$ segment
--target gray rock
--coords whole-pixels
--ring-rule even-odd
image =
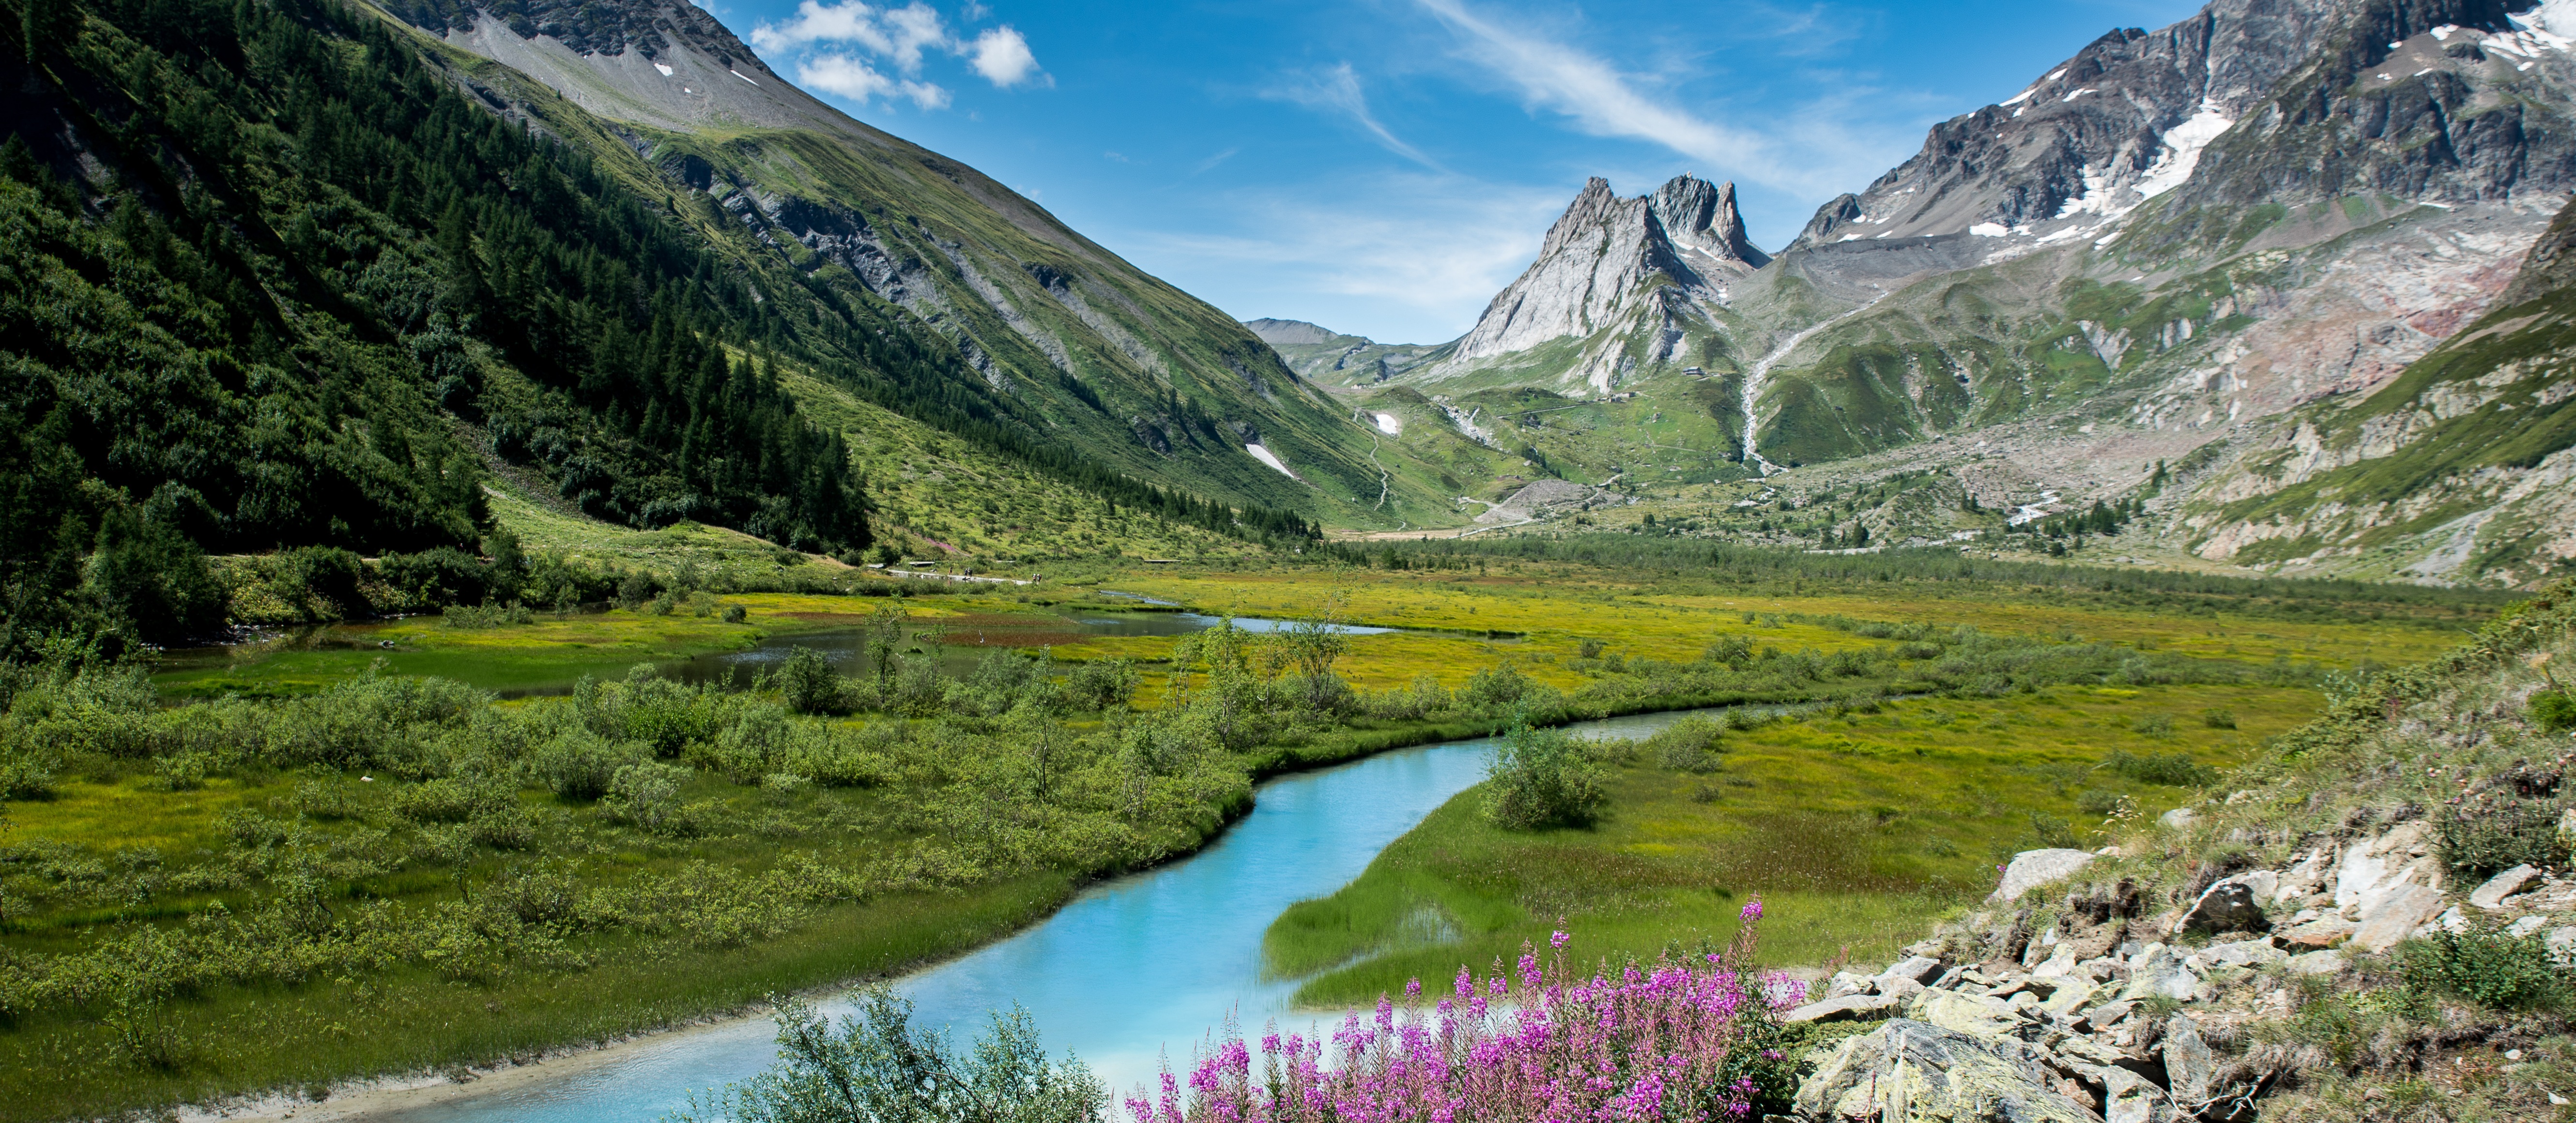
[[[2078,872],[2098,856],[2091,852],[2071,849],[2044,849],[2018,853],[2008,865],[1999,885],[1988,900],[1999,903],[2010,903],[2035,887],[2062,880]]]
[[[2172,1123],[2177,1117],[2172,1101],[2162,1089],[2145,1078],[2124,1068],[2112,1067],[2103,1070],[2104,1123]]]
[[[2213,946],[2202,950],[2191,957],[2204,969],[2215,969],[2229,967],[2257,967],[2283,961],[2289,957],[2289,953],[2263,940],[2250,940]]]
[[[2576,927],[2557,927],[2549,930],[2544,939],[2551,952],[2563,961],[2576,956]]]
[[[2215,1062],[2212,1052],[2198,1033],[2196,1023],[2184,1015],[2176,1014],[2166,1021],[2160,1049],[2167,1076],[2166,1086],[2174,1101],[2183,1104],[2197,1104],[2208,1099],[2211,1084],[2215,1075]]]
[[[2062,1016],[2074,1016],[2076,1012],[2090,1005],[2102,996],[2102,989],[2092,983],[2070,977],[2058,980],[2062,985],[2043,1002],[2043,1008]]]
[[[2131,965],[2129,981],[2121,993],[2122,999],[2139,1000],[2158,995],[2186,1001],[2196,996],[2201,978],[2171,949],[2162,944],[2149,944]]]
[[[2098,1029],[2116,1024],[2127,1017],[2138,1006],[2135,1000],[2119,999],[2092,1007],[2084,1012],[2083,1017]]]
[[[1927,989],[1909,1004],[1907,1017],[1960,1033],[1983,1036],[2018,1036],[2027,1029],[2031,1020],[2009,1002],[1990,997]]]
[[[1783,1023],[1822,1023],[1849,1020],[1862,1020],[1884,1016],[1903,1006],[1903,1000],[1897,996],[1874,994],[1856,994],[1809,1004],[1793,1009],[1780,1017]]]
[[[2514,937],[2527,937],[2545,927],[2549,918],[2538,913],[2517,918],[2507,929],[2508,934]]]
[[[2292,956],[2285,963],[2286,969],[2294,974],[2306,975],[2313,974],[2329,974],[2338,972],[2343,968],[2345,960],[2340,951],[2324,950]]]
[[[2371,952],[2382,952],[2410,936],[2441,909],[2441,893],[2423,885],[2406,884],[2384,897],[2366,911],[2350,939],[2354,945]]]
[[[2221,880],[2207,889],[2179,923],[2177,931],[2223,932],[2268,930],[2270,926],[2260,903],[2263,895],[2256,884],[2241,875]],[[2266,873],[2263,877],[2268,881],[2273,875]]]
[[[2179,831],[2187,829],[2196,819],[2196,812],[2190,807],[2177,807],[2162,814],[2158,820],[2160,824],[2169,829]]]
[[[1973,1120],[2001,1123],[2100,1123],[2100,1115],[2056,1089],[2064,1077],[2063,1063],[2043,1048],[2016,1039],[1980,1037],[1908,1019],[1897,1019],[1870,1033],[1846,1039],[1799,1088],[1795,1102],[1798,1116],[1808,1119]]]
[[[1941,971],[1942,963],[1939,959],[1926,956],[1914,956],[1891,965],[1879,975],[1880,979],[1900,978],[1919,983],[1928,983]]]
[[[2469,904],[2479,908],[2493,910],[2500,908],[2505,898],[2520,892],[2528,884],[2540,876],[2540,871],[2531,865],[2522,864],[2498,873],[2469,894]]]

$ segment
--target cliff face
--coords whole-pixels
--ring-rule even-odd
[[[1551,228],[1539,256],[1525,272],[1491,302],[1474,327],[1454,345],[1453,361],[1470,362],[1526,350],[1552,341],[1620,327],[1638,315],[1659,313],[1666,299],[1657,289],[1669,283],[1691,301],[1725,303],[1730,285],[1770,260],[1747,241],[1731,183],[1721,186],[1684,175],[1666,183],[1651,195],[1621,199],[1604,179],[1593,178]]]

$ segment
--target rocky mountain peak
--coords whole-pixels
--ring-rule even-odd
[[[1537,259],[1512,285],[1499,294],[1452,354],[1452,361],[1470,361],[1527,349],[1553,339],[1588,335],[1603,328],[1627,323],[1638,311],[1661,307],[1654,279],[1674,281],[1693,301],[1725,303],[1731,283],[1758,269],[1770,259],[1747,240],[1732,183],[1721,185],[1683,174],[1647,195],[1622,199],[1605,179],[1593,176],[1550,229]]]

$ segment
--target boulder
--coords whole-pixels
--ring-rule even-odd
[[[2549,917],[2539,914],[2531,914],[2516,919],[2507,929],[2508,935],[2518,938],[2527,937],[2540,930],[2547,925]]]
[[[2147,1079],[2124,1068],[2105,1068],[2103,1081],[2104,1123],[2172,1123],[2178,1117],[2172,1102],[2163,1089]]]
[[[1891,965],[1877,977],[1882,980],[1899,978],[1918,983],[1928,983],[1940,973],[1942,966],[1941,960],[1926,956],[1914,956]]]
[[[2271,901],[2282,903],[2298,902],[2317,892],[2332,870],[2332,851],[2320,847],[2281,875],[2271,895]]]
[[[1849,1020],[1865,1020],[1884,1016],[1893,1012],[1903,1005],[1903,1000],[1897,996],[1878,994],[1854,994],[1801,1006],[1780,1016],[1783,1023],[1822,1023]]]
[[[2017,853],[2006,868],[2000,883],[1988,900],[1999,903],[2008,903],[2016,900],[2030,889],[2062,880],[2076,873],[2097,857],[2093,852],[2070,849],[2044,849]]]
[[[2501,908],[2505,899],[2523,890],[2526,885],[2539,878],[2541,871],[2527,863],[2499,872],[2470,893],[2469,904],[2482,909],[2493,910]]]
[[[2289,953],[2263,940],[2249,940],[2235,943],[2217,945],[2204,949],[2192,956],[2188,962],[2197,963],[2204,971],[2230,967],[2259,967],[2287,959]]]
[[[2037,1046],[2012,1038],[1979,1037],[1908,1019],[1897,1019],[1870,1033],[1848,1038],[1801,1084],[1795,1102],[1798,1116],[1809,1119],[1980,1120],[2001,1123],[2100,1123],[2100,1114],[2057,1089],[2067,1074],[2055,1056]]]
[[[1846,972],[1836,972],[1831,978],[1824,996],[1829,998],[1842,997],[1847,995],[1872,993],[1874,981],[1869,977]]]
[[[2288,929],[2279,935],[2293,949],[2320,949],[2333,947],[2349,939],[2356,926],[2351,922],[2335,917],[2326,917]]]
[[[2208,1099],[2211,1085],[2215,1075],[2215,1060],[2212,1052],[2198,1033],[2196,1023],[2182,1014],[2174,1014],[2165,1024],[2160,1050],[2166,1073],[2166,1086],[2173,1100],[2182,1104],[2198,1104]]]
[[[2204,932],[2265,931],[2271,927],[2260,903],[2276,876],[2265,870],[2256,881],[2253,875],[2240,875],[2220,880],[2203,893],[2182,919],[2178,930]]]
[[[2131,964],[2128,984],[2121,993],[2122,999],[2141,1000],[2158,995],[2186,1001],[2196,997],[2201,979],[2180,956],[2162,943],[2148,945]]]
[[[2177,807],[2166,812],[2159,816],[2158,822],[2169,830],[2182,831],[2190,827],[2196,818],[2196,812],[2190,807]]]
[[[1989,997],[1937,990],[1927,990],[1915,997],[1908,1010],[1908,1018],[1960,1033],[1984,1036],[2017,1036],[2030,1023],[2010,1002]]]
[[[2033,977],[2046,978],[2077,976],[2079,970],[2079,962],[2071,945],[2059,944],[2053,954],[2033,968]]]
[[[2379,900],[2367,910],[2352,934],[2351,943],[2370,952],[2382,952],[2410,936],[2441,909],[2441,893],[2423,885],[2406,884]]]
[[[2093,983],[2076,978],[2069,977],[2058,980],[2061,986],[2042,1003],[2042,1008],[2056,1015],[2072,1017],[2076,1013],[2103,998],[2103,989]]]
[[[2576,927],[2559,927],[2550,929],[2544,938],[2545,943],[2552,953],[2563,961],[2576,957]]]
[[[2340,971],[2344,965],[2344,957],[2339,951],[2323,950],[2291,956],[2285,963],[2286,969],[2293,974],[2305,975],[2312,974],[2332,974]]]

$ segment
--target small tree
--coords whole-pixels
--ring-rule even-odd
[[[836,1123],[865,1120],[913,1123],[1096,1123],[1106,1117],[1107,1090],[1078,1060],[1050,1061],[1030,1016],[1021,1008],[991,1014],[991,1026],[967,1052],[953,1049],[941,1031],[910,1027],[912,1003],[879,986],[862,995],[859,1015],[833,1023],[799,1000],[786,1000],[776,1012],[780,1060],[767,1070],[706,1100],[693,1095],[689,1109],[666,1118],[666,1123]]]
[[[1497,747],[1488,768],[1486,814],[1496,823],[1510,829],[1530,830],[1558,826],[1578,826],[1590,823],[1607,803],[1605,768],[1597,761],[1591,745],[1560,730],[1534,729],[1524,720],[1515,724]]]
[[[835,714],[846,710],[846,691],[843,681],[822,653],[799,645],[793,649],[773,679],[791,710],[805,714]]]

